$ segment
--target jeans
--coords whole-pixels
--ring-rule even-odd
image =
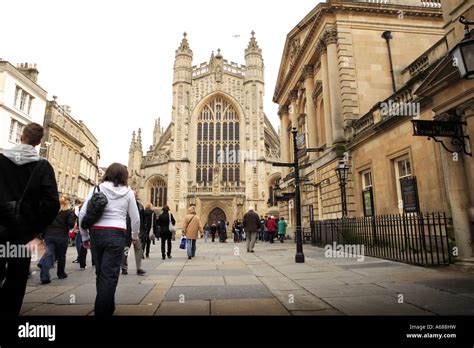
[[[195,256],[196,246],[196,241],[195,239],[191,240],[192,239],[187,239],[186,241],[187,253],[188,257],[193,257]]]
[[[82,237],[80,232],[76,233],[75,244],[78,256],[77,259],[78,261],[80,257],[80,255],[82,244]]]
[[[171,255],[172,245],[171,241],[172,237],[171,233],[167,235],[161,235],[161,247],[162,255],[164,258],[166,254],[169,256]],[[168,252],[167,253],[164,251],[166,251],[165,247],[167,243],[167,248]]]
[[[269,234],[268,230],[264,230],[263,235],[263,240],[265,241],[269,241]]]
[[[125,232],[113,229],[92,229],[90,233],[91,241],[91,249],[92,255],[96,268],[96,295],[94,311],[96,316],[104,317],[105,316],[112,316],[115,310],[115,294],[120,272],[120,268],[125,246]]]
[[[283,243],[285,239],[285,234],[278,234],[278,239],[279,239],[281,243]]]
[[[207,230],[204,231],[205,242],[207,243],[207,242],[209,235],[209,231]]]
[[[246,231],[246,241],[247,251],[253,251],[256,243],[257,232],[250,231]]]
[[[65,272],[66,254],[68,246],[68,236],[46,236],[44,239],[47,248],[46,253],[41,262],[41,268],[40,277],[41,281],[50,281],[50,276],[49,272],[51,268],[54,264],[56,258],[58,260],[57,273],[58,277],[64,276]]]
[[[8,258],[0,257],[0,318],[17,317],[20,313],[27,283],[31,258],[29,257],[18,257]]]
[[[146,257],[149,257],[151,242],[152,241],[148,238],[142,240],[142,247],[143,253],[144,253]]]
[[[137,271],[141,269],[141,265],[143,252],[140,241],[137,244],[133,244],[135,259]],[[131,239],[127,241],[126,242],[126,247],[128,247],[128,249],[124,251],[122,258],[122,262],[121,267],[124,270],[128,270],[128,256],[130,252],[132,243]]]

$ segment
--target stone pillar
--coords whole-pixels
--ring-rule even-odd
[[[329,82],[328,71],[327,54],[326,47],[323,41],[318,42],[317,49],[320,53],[322,84],[323,96],[324,108],[323,112],[324,112],[325,133],[326,147],[328,148],[332,147],[333,141],[332,123],[331,110],[331,104],[329,94]]]
[[[289,146],[289,135],[287,130],[289,123],[289,109],[287,105],[282,105],[279,109],[278,113],[280,120],[280,145],[281,161],[287,163],[288,163],[290,159],[289,155],[290,151]],[[288,173],[288,167],[282,167],[281,170],[284,178]]]
[[[467,132],[470,138],[465,141],[469,143],[468,151],[473,152],[474,150],[474,99],[469,102],[457,109],[458,113],[467,124]],[[470,156],[463,156],[465,165],[464,167],[467,181],[470,201],[470,217],[471,221],[474,221],[474,158]],[[474,231],[471,231],[473,237],[474,239]]]
[[[327,65],[329,88],[329,94],[331,105],[332,128],[333,134],[333,142],[337,143],[345,141],[344,132],[344,127],[342,115],[341,93],[339,72],[337,48],[337,32],[335,27],[329,27],[326,31],[324,35],[327,51]]]
[[[303,69],[303,75],[305,91],[306,101],[307,118],[308,132],[308,142],[307,140],[308,147],[313,148],[317,147],[318,143],[317,115],[315,106],[313,100],[312,96],[314,88],[314,82],[313,80],[314,76],[313,65],[305,65]],[[314,152],[309,153],[310,158],[315,158],[318,154]]]
[[[471,224],[469,210],[470,206],[467,188],[468,186],[464,169],[464,156],[460,154],[458,161],[454,161],[452,154],[440,146],[441,160],[443,165],[444,179],[453,221],[456,246],[458,247],[460,260],[467,259],[472,257],[472,247]]]

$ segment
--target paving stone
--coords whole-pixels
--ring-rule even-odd
[[[117,305],[114,314],[114,316],[150,316],[154,315],[158,307],[158,304],[154,305],[149,305],[143,304],[145,305]]]
[[[409,293],[403,294],[405,303],[410,303],[440,315],[474,315],[474,299],[472,299],[442,291],[434,290],[427,295],[425,292],[417,293]]]
[[[336,285],[320,286],[316,287],[306,288],[310,292],[315,295],[322,298],[329,297],[343,297],[347,296],[351,297],[355,296],[374,295],[386,295],[395,294],[397,291],[384,288],[371,284],[361,284],[359,285],[344,285],[340,286]]]
[[[281,276],[277,277],[259,277],[259,280],[266,285],[269,289],[276,290],[292,290],[301,289],[301,286],[298,285],[294,282],[285,277]]]
[[[36,307],[22,314],[28,316],[85,316],[92,312],[94,306],[90,304],[85,305],[75,304],[60,305],[54,304],[45,304]]]
[[[434,280],[422,281],[417,282],[418,284],[422,284],[430,287],[454,293],[474,293],[474,278],[452,278],[450,279],[441,279],[443,280],[438,279]]]
[[[290,311],[305,310],[317,310],[334,308],[328,304],[315,296],[310,295],[300,296],[296,295],[292,296],[290,295],[287,297],[281,296],[277,297],[278,299],[283,305],[286,309]]]
[[[211,301],[211,314],[214,315],[289,315],[288,311],[282,305],[277,299],[228,299],[226,300],[220,299]]]
[[[38,293],[33,292],[26,294],[24,297],[23,303],[39,303],[37,302],[45,303],[49,303],[55,300],[53,300],[53,299],[61,295],[63,293],[57,292],[44,292]]]
[[[204,271],[217,270],[218,265],[187,265],[181,270],[184,271],[188,272],[193,271]]]
[[[324,310],[314,311],[291,311],[290,313],[295,316],[342,316],[345,314],[335,309],[322,309]]]
[[[369,296],[339,297],[326,297],[324,300],[341,312],[348,315],[398,315],[402,316],[411,315],[433,315],[433,313],[428,312],[405,302],[406,303],[399,304],[397,298],[387,295],[371,295]]]
[[[210,301],[196,300],[187,300],[183,303],[176,301],[163,301],[154,315],[163,316],[175,315],[190,316],[201,316],[210,315]]]
[[[45,286],[37,287],[35,291],[30,292],[36,294],[41,293],[61,293],[65,292],[70,291],[76,287],[74,286],[61,286],[51,285],[52,283],[49,285],[51,286]]]
[[[343,281],[333,278],[326,277],[326,278],[309,279],[305,280],[294,280],[294,282],[304,288],[319,286],[341,285],[347,285]]]
[[[226,276],[224,277],[226,286],[227,285],[258,285],[262,283],[257,279],[257,277],[253,275],[249,275],[247,276]]]
[[[184,293],[186,300],[200,300],[223,299],[238,299],[261,298],[273,298],[272,293],[263,285],[246,285],[244,286],[241,285],[237,286],[207,286],[185,287],[171,287],[165,297],[166,300],[178,301],[180,295]]]
[[[24,302],[22,305],[20,312],[20,315],[22,315],[26,312],[29,311],[34,308],[40,306],[44,304],[42,302],[32,303],[28,303]]]
[[[163,290],[161,289],[155,290],[155,288],[152,290],[142,299],[141,304],[146,305],[159,305],[164,299],[168,290]]]
[[[224,278],[225,277],[185,277],[179,276],[176,280],[173,285],[176,286],[221,286],[225,285]]]

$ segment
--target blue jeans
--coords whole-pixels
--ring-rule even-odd
[[[82,237],[80,232],[76,233],[75,244],[77,252],[78,255],[77,260],[79,260],[79,256],[81,251],[82,241]]]
[[[124,249],[126,244],[125,232],[120,230],[112,229],[91,229],[90,236],[92,257],[96,268],[96,295],[94,311],[96,316],[104,317],[105,316],[112,316],[115,310],[115,293],[118,282]]]
[[[44,240],[47,250],[45,255],[41,261],[41,268],[40,277],[41,281],[50,281],[50,269],[54,264],[56,258],[58,260],[57,273],[58,277],[65,275],[66,254],[68,246],[68,236],[48,236],[47,234]]]
[[[188,257],[193,257],[195,256],[196,246],[196,241],[195,239],[191,240],[192,239],[187,239],[186,241],[187,253]]]

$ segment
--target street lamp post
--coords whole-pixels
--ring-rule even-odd
[[[335,171],[336,171],[337,179],[338,177],[341,193],[342,214],[343,218],[347,216],[347,205],[346,188],[346,184],[348,176],[348,172],[349,168],[348,165],[347,167],[344,160],[340,160],[338,165]]]

